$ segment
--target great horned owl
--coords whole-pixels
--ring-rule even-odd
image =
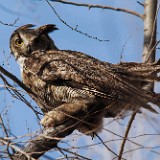
[[[88,134],[100,131],[102,126],[102,121],[104,117],[113,117],[124,111],[133,110],[137,110],[137,108],[143,107],[151,111],[156,112],[148,103],[150,102],[160,106],[160,98],[158,94],[142,89],[141,82],[152,82],[159,79],[155,73],[159,72],[160,68],[158,63],[151,64],[131,63],[126,63],[115,65],[101,61],[86,54],[74,51],[64,50],[58,50],[53,41],[47,34],[57,29],[55,25],[46,25],[42,26],[37,29],[30,29],[34,25],[28,24],[17,29],[12,35],[10,41],[10,48],[12,53],[22,69],[22,77],[23,83],[29,87],[44,103],[35,100],[39,106],[45,114],[45,115],[41,122],[44,127],[53,127],[65,121],[68,117],[73,118],[73,121],[79,119],[81,122],[78,128],[83,133]],[[81,116],[81,112],[86,112],[85,116]]]

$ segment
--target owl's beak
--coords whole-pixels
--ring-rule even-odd
[[[31,53],[32,51],[30,43],[27,48],[27,53]]]

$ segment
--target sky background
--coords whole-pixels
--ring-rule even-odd
[[[52,9],[45,0],[1,0],[0,7],[0,22],[11,24],[18,18],[17,23],[13,26],[9,26],[0,24],[0,65],[4,65],[6,69],[16,75],[21,80],[19,67],[10,53],[9,44],[9,40],[11,35],[16,28],[26,24],[35,24],[37,27],[45,24],[56,24],[59,30],[50,34],[58,48],[61,49],[80,51],[93,56],[101,60],[113,63],[119,63],[122,54],[122,61],[132,61],[141,62],[141,56],[143,48],[143,21],[138,17],[124,13],[101,9],[89,9],[85,7],[79,7],[52,2],[51,3],[61,18],[69,25],[87,34],[102,40],[110,40],[101,42],[93,38],[89,38],[72,30],[61,22],[55,14]],[[14,135],[19,136],[35,132],[40,130],[40,127],[34,113],[26,105],[9,94],[8,91],[3,88],[3,83],[0,79],[0,112],[5,123]],[[157,134],[159,135],[146,136],[142,136],[138,138],[133,138],[134,141],[144,146],[155,147],[151,149],[160,153],[160,134],[159,123],[160,117],[159,115],[151,114],[144,110],[144,114],[137,115],[131,130],[130,136],[134,136],[144,134]],[[118,139],[120,138],[108,131],[109,130],[123,136],[128,123],[129,116],[122,120],[104,119],[104,130],[98,135],[105,141]],[[77,152],[82,155],[95,160],[102,160],[111,159],[115,156],[109,152],[102,144],[93,147],[77,149]],[[102,0],[92,0],[92,4],[98,4],[129,9],[142,13],[144,8],[135,1],[121,0],[123,1],[115,0],[110,0],[106,1]],[[76,146],[84,146],[88,144],[100,143],[98,138],[93,139],[84,135],[76,131],[72,135],[67,137],[66,140],[69,144],[62,143],[58,145],[63,147]],[[134,159],[159,160],[160,154],[153,153],[150,148],[146,149],[142,148],[132,152],[126,153],[124,157],[130,160]],[[111,148],[118,153],[120,144],[121,141],[117,140],[106,144]],[[55,158],[62,156],[58,151],[53,150],[48,154]],[[127,142],[126,146],[126,150],[134,149],[140,147]],[[35,106],[37,105],[26,95],[24,96]],[[0,126],[0,136],[5,136],[2,129]],[[90,3],[90,0],[83,1],[78,0],[74,2],[81,2]],[[157,60],[160,56],[160,50],[157,50]],[[160,39],[160,31],[158,30],[157,39]],[[160,93],[160,89],[157,84],[156,91]],[[19,142],[25,139],[18,139]],[[160,20],[160,15],[158,12],[158,17]],[[158,29],[160,25],[158,20]]]

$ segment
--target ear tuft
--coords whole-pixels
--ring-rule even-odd
[[[51,24],[46,24],[48,25],[44,25],[38,28],[37,31],[39,31],[39,33],[48,33],[52,32],[56,30],[57,30],[59,29],[55,26],[57,25]]]
[[[27,24],[25,25],[24,25],[18,28],[17,30],[29,29],[30,28],[36,26],[32,24]]]

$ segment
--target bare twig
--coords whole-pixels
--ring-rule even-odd
[[[33,158],[30,156],[30,155],[19,149],[19,147],[18,147],[15,145],[14,145],[8,141],[3,138],[0,137],[0,141],[1,143],[10,147],[16,151],[19,152],[27,157],[27,160],[37,160]],[[15,157],[12,157],[13,160]],[[17,160],[19,159],[14,159]]]
[[[126,132],[125,133],[122,144],[120,150],[118,160],[121,160],[122,158],[122,156],[124,148],[128,135],[131,128],[131,126],[135,117],[137,112],[135,110],[132,114],[132,115],[128,123]]]
[[[80,155],[67,149],[63,148],[57,147],[61,152],[62,150],[69,153],[81,158],[83,158],[83,160],[91,160],[91,159]]]
[[[158,155],[159,157],[160,153],[160,152],[158,152],[150,149],[154,147],[149,147],[139,146],[139,147],[132,149],[131,149],[122,153],[124,154],[122,155],[127,154],[130,152],[136,151],[141,149],[145,149],[144,148],[151,151],[153,153]]]
[[[137,3],[143,7],[144,7],[144,3],[137,1]]]
[[[8,128],[6,128],[2,118],[0,114],[0,122],[4,131],[5,134],[8,139],[9,135],[7,129]],[[9,140],[6,146],[6,149],[9,156],[11,160],[12,160],[11,153],[10,155],[9,145],[10,141]],[[12,147],[12,152],[14,152],[13,148]]]
[[[124,62],[123,61],[123,56],[124,50],[126,46],[129,41],[129,39],[131,39],[133,35],[132,33],[127,39],[123,46],[122,47],[120,55],[120,63]]]
[[[17,19],[14,19],[16,20],[12,23],[11,24],[2,22],[1,20],[0,23],[7,26],[12,26],[16,27],[18,26],[14,26],[17,22],[19,19],[18,17]]]
[[[113,150],[108,147],[105,143],[98,135],[99,134],[94,133],[96,134],[96,138],[97,136],[98,138],[105,147],[112,153],[117,156],[118,156]]]
[[[127,13],[138,17],[142,19],[145,17],[143,15],[131,10],[126,9],[122,8],[117,8],[109,6],[105,6],[97,4],[92,4],[80,3],[74,2],[63,0],[51,0],[49,1],[57,2],[65,4],[68,4],[78,6],[86,7],[90,9],[92,8],[103,9],[107,9],[111,10],[116,11]]]

